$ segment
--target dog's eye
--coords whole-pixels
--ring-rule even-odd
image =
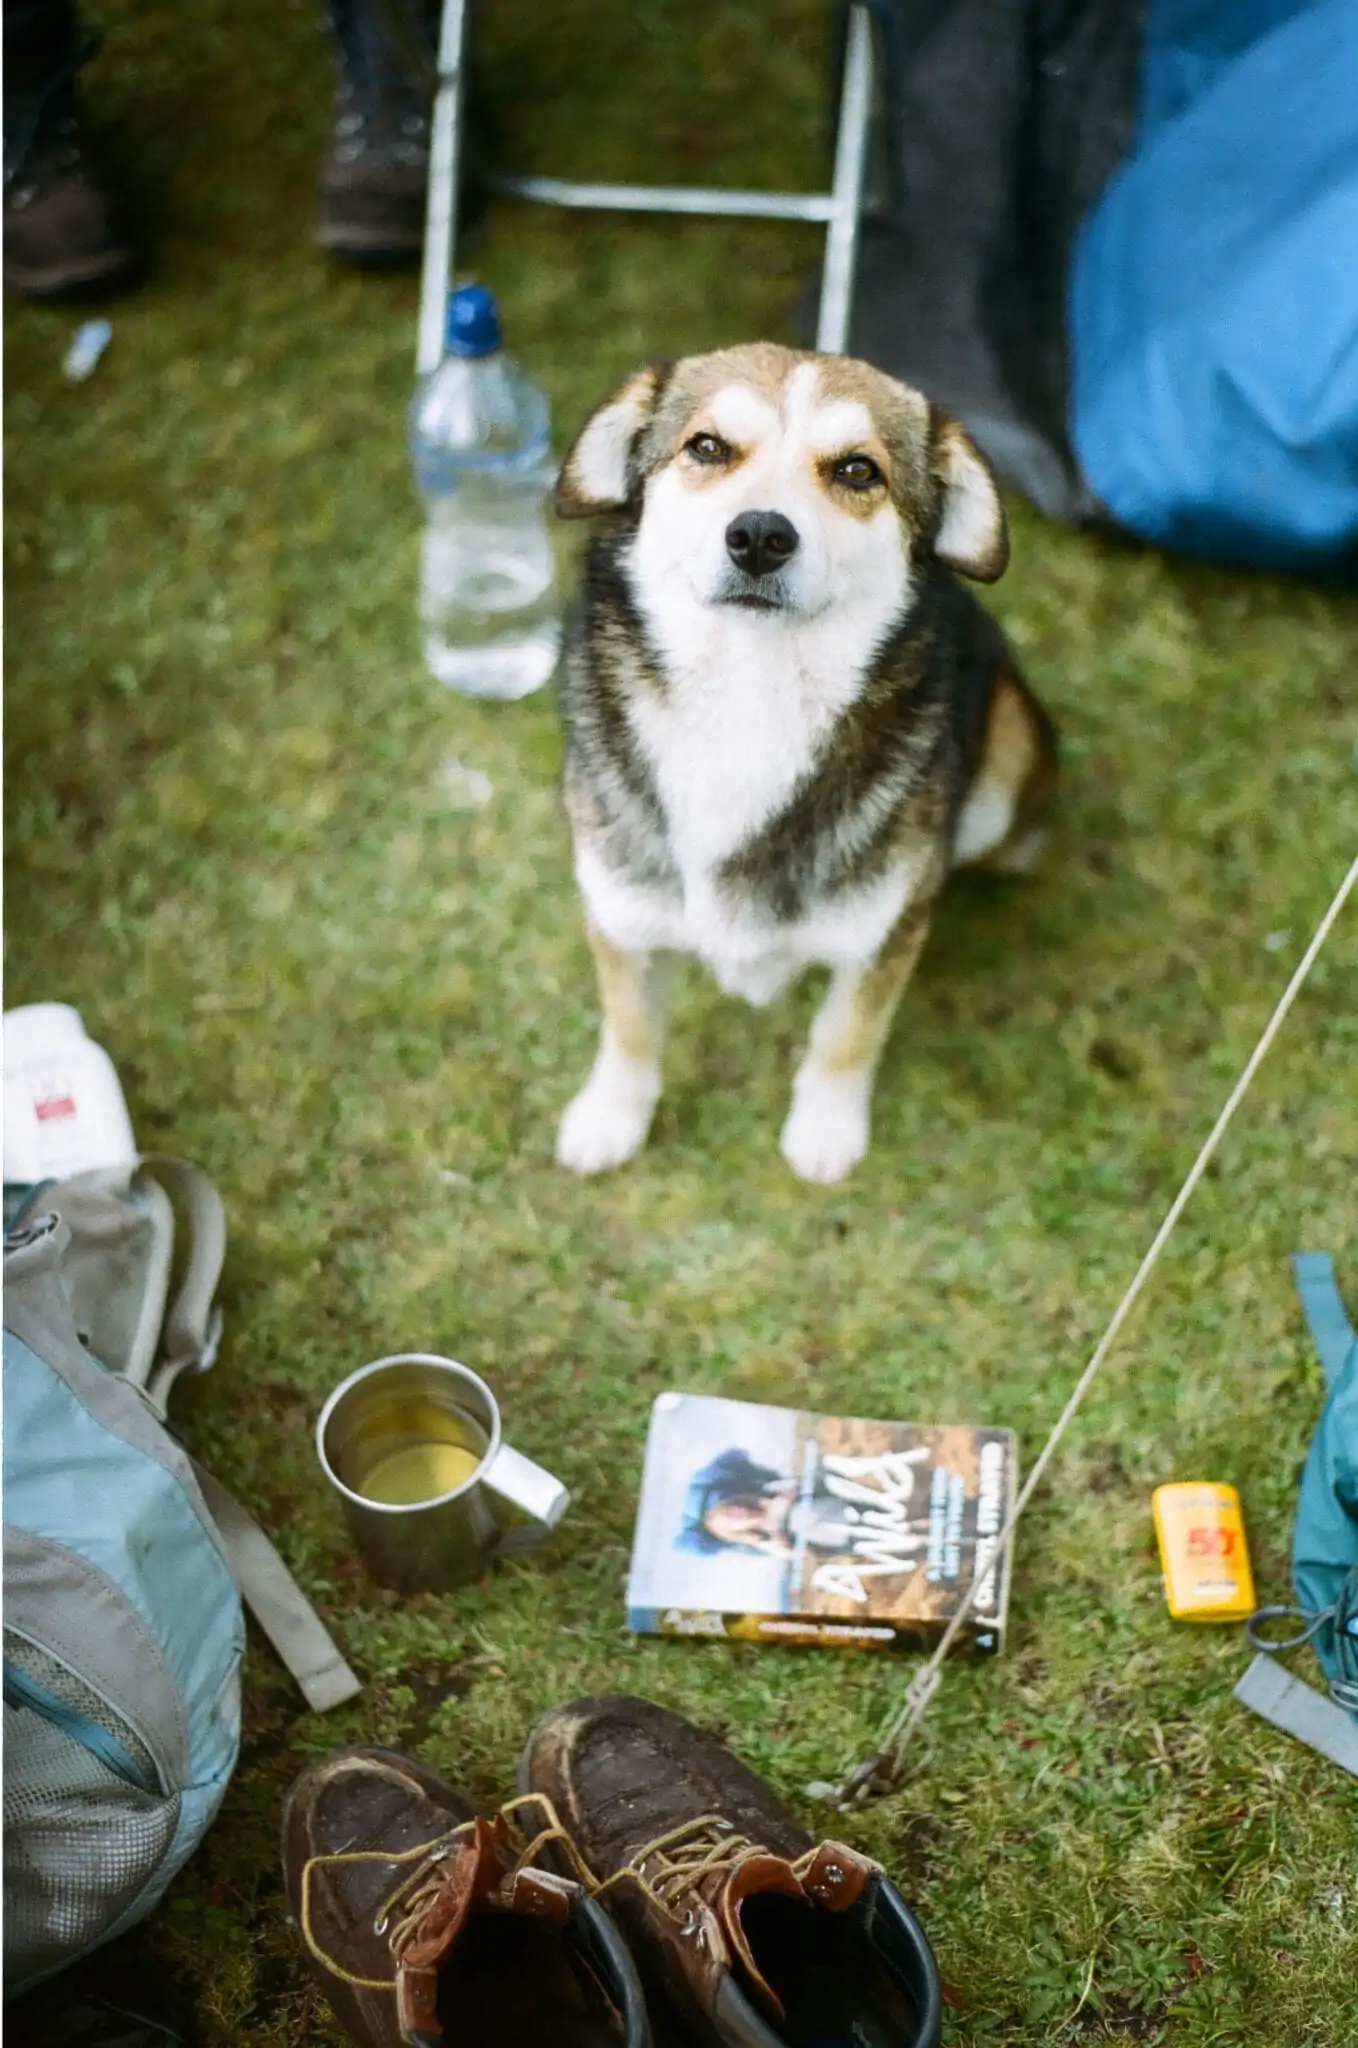
[[[715,465],[724,464],[730,460],[732,451],[728,445],[713,433],[698,433],[686,443],[685,452],[700,464]]]
[[[881,469],[871,458],[861,454],[855,454],[841,459],[835,465],[833,474],[835,482],[857,490],[865,490],[883,481]]]

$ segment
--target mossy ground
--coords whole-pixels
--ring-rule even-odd
[[[159,259],[91,383],[68,388],[58,366],[77,315],[11,306],[8,339],[8,1001],[70,998],[121,1065],[141,1141],[199,1159],[221,1183],[233,1226],[223,1358],[181,1409],[193,1445],[269,1526],[366,1681],[351,1711],[309,1719],[266,1647],[251,1641],[242,1763],[218,1825],[156,1921],[154,1941],[196,1984],[209,2043],[335,2043],[283,1909],[274,1842],[279,1794],[307,1757],[354,1738],[404,1743],[487,1800],[504,1793],[522,1731],[545,1703],[612,1686],[652,1695],[722,1730],[791,1797],[863,1753],[910,1672],[888,1661],[629,1640],[621,1624],[623,1581],[648,1404],[671,1386],[868,1414],[1012,1423],[1031,1459],[1349,857],[1355,836],[1353,603],[1293,582],[1217,572],[1055,530],[1016,506],[1014,566],[993,599],[1066,734],[1064,806],[1049,866],[1032,886],[960,886],[946,906],[884,1063],[875,1148],[852,1184],[826,1195],[793,1183],[774,1143],[811,992],[755,1019],[684,976],[665,1103],[648,1153],[622,1176],[580,1186],[551,1164],[553,1120],[588,1065],[596,1013],[554,786],[559,741],[550,702],[482,710],[441,693],[421,669],[413,609],[417,526],[404,441],[416,284],[327,270],[307,241],[329,90],[328,56],[309,0],[205,0],[197,8],[100,0],[107,46],[86,79]],[[1330,2048],[1352,2041],[1358,1899],[1353,1786],[1232,1704],[1241,1636],[1168,1621],[1153,1554],[1148,1495],[1159,1480],[1209,1474],[1241,1486],[1261,1593],[1284,1597],[1295,1484],[1322,1386],[1289,1286],[1291,1250],[1354,1247],[1358,984],[1349,913],[1022,1532],[1009,1659],[952,1668],[936,1706],[934,1761],[846,1832],[895,1868],[938,1946],[955,2044],[1124,2040]],[[824,10],[805,0],[769,19],[737,4],[487,6],[479,96],[502,161],[553,170],[809,184],[822,163]],[[309,1427],[328,1386],[365,1358],[408,1346],[454,1352],[496,1382],[518,1441],[570,1483],[576,1504],[552,1549],[453,1596],[397,1601],[364,1582],[316,1472]],[[464,255],[501,294],[512,342],[551,391],[561,428],[646,354],[793,332],[814,245],[798,228],[641,223],[493,205]],[[450,755],[491,777],[489,805],[459,810],[444,775]]]

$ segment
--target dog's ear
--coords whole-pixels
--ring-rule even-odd
[[[555,488],[555,508],[564,518],[579,518],[624,509],[637,483],[636,456],[641,435],[651,419],[673,365],[656,361],[630,377],[595,409],[567,452]]]
[[[939,522],[932,549],[939,562],[979,582],[994,582],[1003,575],[1009,559],[1008,526],[995,477],[988,462],[958,422],[940,408],[933,407],[931,465],[940,496]]]

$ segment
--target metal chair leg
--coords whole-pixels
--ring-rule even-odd
[[[826,221],[828,225],[816,339],[818,351],[842,354],[847,347],[873,100],[873,54],[869,8],[864,0],[852,0],[832,189],[829,195],[757,194],[716,190],[596,185],[527,177],[495,179],[499,188],[548,203],[629,210]],[[438,51],[439,84],[432,120],[427,213],[417,350],[417,370],[422,376],[436,367],[442,356],[446,300],[453,273],[466,37],[470,0],[444,0]]]
[[[463,77],[469,0],[444,0],[438,50],[438,86],[432,115],[426,221],[416,359],[417,374],[426,375],[438,366],[443,354],[447,297],[453,274],[460,159]]]
[[[868,146],[873,89],[871,25],[866,5],[852,6],[841,103],[832,194],[832,211],[826,244],[816,344],[820,352],[842,354],[847,349]]]

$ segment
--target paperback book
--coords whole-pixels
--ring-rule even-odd
[[[628,1589],[628,1623],[633,1632],[854,1648],[911,1649],[934,1644],[974,1581],[977,1595],[959,1640],[986,1654],[999,1654],[1004,1644],[1010,1573],[998,1555],[998,1538],[1017,1489],[1016,1439],[1006,1428],[863,1421],[705,1396],[666,1393],[652,1409]]]

